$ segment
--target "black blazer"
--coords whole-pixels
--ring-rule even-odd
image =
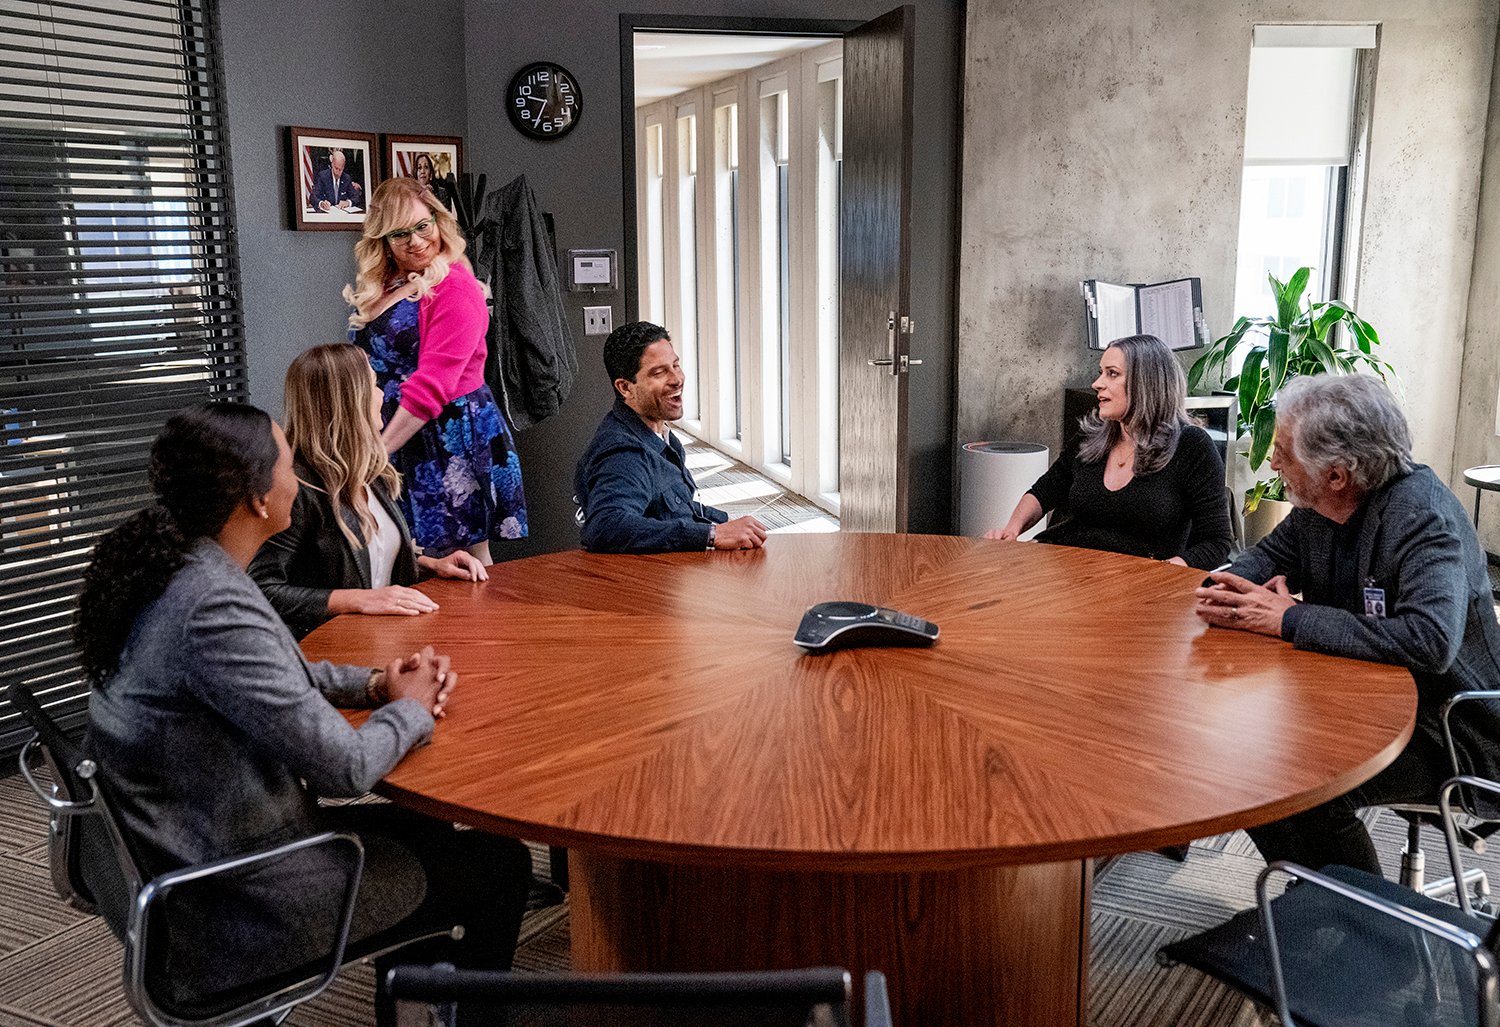
[[[318,474],[298,458],[294,467],[302,483],[292,508],[291,527],[267,540],[247,570],[295,636],[299,639],[329,619],[328,598],[334,589],[367,589],[372,587],[368,548],[354,549],[335,521],[331,500]],[[401,538],[391,573],[391,584],[410,585],[418,581],[418,570],[409,530],[401,510],[377,480],[370,489],[400,530]],[[357,537],[362,537],[354,511],[346,507],[341,515]]]

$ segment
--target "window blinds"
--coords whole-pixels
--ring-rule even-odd
[[[204,400],[248,398],[216,0],[0,0],[0,679],[25,681],[64,724],[81,721],[88,694],[71,645],[71,621],[83,570],[98,537],[150,501],[145,469],[150,442],[173,411]],[[0,693],[0,751],[16,748],[27,732]]]
[[[1376,46],[1376,30],[1374,25],[1256,25],[1250,61],[1246,119],[1246,165],[1348,165],[1351,155],[1357,50]]]

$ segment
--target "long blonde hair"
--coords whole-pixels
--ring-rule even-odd
[[[401,275],[385,236],[390,232],[411,226],[403,224],[411,199],[420,200],[429,210],[437,225],[441,243],[438,254],[423,272],[406,274],[415,298],[422,298],[445,279],[453,263],[473,270],[465,254],[467,245],[456,220],[434,193],[413,178],[392,178],[380,184],[371,195],[362,238],[354,245],[357,265],[355,285],[344,287],[343,298],[355,309],[348,320],[351,328],[361,328],[385,308],[380,302],[389,290],[391,280]]]
[[[380,435],[370,418],[371,369],[364,351],[346,342],[312,347],[294,359],[286,373],[284,399],[284,431],[291,450],[321,476],[323,489],[329,494],[337,525],[356,550],[363,548],[378,529],[366,497],[366,487],[380,481],[393,499],[400,495],[401,477],[390,463]],[[353,509],[364,538],[356,537],[342,517],[343,506]]]

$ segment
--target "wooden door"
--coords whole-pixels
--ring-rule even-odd
[[[844,42],[843,152],[840,248],[840,517],[843,530],[897,532],[907,529],[907,380],[912,322],[910,316],[910,238],[913,107],[913,52],[915,9],[908,4],[847,33]]]

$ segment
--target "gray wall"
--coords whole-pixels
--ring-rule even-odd
[[[297,126],[377,133],[466,135],[463,10],[458,0],[383,0],[378,4],[303,4],[280,0],[231,0],[220,7],[252,401],[279,417],[284,373],[292,357],[310,345],[344,339],[348,309],[339,293],[353,277],[355,232],[294,231],[288,227],[283,127]]]
[[[1078,280],[1153,281],[1184,275],[1202,276],[1209,327],[1217,336],[1230,327],[1251,28],[1255,23],[1379,21],[1381,28],[1357,309],[1378,328],[1404,385],[1419,457],[1447,476],[1454,458],[1455,421],[1497,12],[1494,0],[1249,0],[1233,4],[1127,0],[1108,5],[1086,0],[992,0],[969,7],[959,343],[958,427],[961,438],[998,437],[1060,443],[1061,386],[1088,384],[1098,357],[1086,351]]]
[[[894,0],[855,0],[832,7],[816,0],[767,0],[754,6],[732,0],[705,0],[692,4],[645,0],[622,7],[618,0],[579,0],[566,4],[524,0],[466,0],[464,29],[470,130],[466,141],[471,167],[487,172],[493,186],[525,173],[544,207],[555,214],[559,250],[592,246],[624,251],[618,18],[620,13],[867,20],[895,6]],[[953,304],[952,257],[956,229],[957,106],[961,73],[962,5],[956,0],[918,0],[917,26],[914,251],[913,313],[924,328],[912,351],[927,362],[911,374],[911,530],[944,531],[949,523]],[[577,546],[571,499],[573,467],[612,397],[602,366],[602,338],[582,336],[582,294],[567,295],[568,321],[577,334],[580,377],[560,414],[517,437],[530,508],[531,539],[506,548],[501,558]],[[558,62],[580,79],[585,111],[576,129],[556,142],[529,141],[508,125],[502,94],[512,74],[523,64],[542,59]],[[625,315],[624,295],[612,296],[616,324]]]
[[[1462,469],[1479,464],[1500,463],[1500,435],[1496,435],[1500,401],[1500,51],[1497,52],[1491,87],[1489,119],[1485,140],[1485,159],[1477,222],[1472,282],[1470,287],[1465,354],[1463,363],[1454,464],[1455,488],[1466,503],[1472,502],[1472,490],[1460,484]],[[1489,551],[1500,552],[1500,497],[1492,495],[1482,507],[1481,534]]]

